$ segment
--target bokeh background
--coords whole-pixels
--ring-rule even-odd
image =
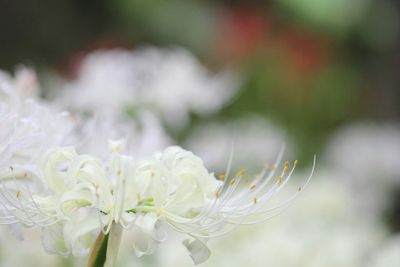
[[[21,70],[21,65],[35,70],[41,88],[37,94],[46,101],[52,101],[74,112],[111,114],[117,110],[133,118],[138,133],[136,148],[144,153],[155,146],[167,143],[179,144],[200,154],[209,168],[217,172],[222,170],[228,156],[229,140],[236,142],[235,167],[247,166],[251,169],[273,158],[282,142],[287,143],[287,158],[300,160],[299,181],[310,171],[313,154],[317,155],[317,169],[309,187],[286,213],[260,226],[240,229],[226,237],[211,243],[213,254],[205,266],[379,266],[392,267],[400,265],[400,2],[393,0],[272,0],[268,1],[188,0],[119,0],[111,1],[99,0],[15,1],[0,0],[0,68],[16,75],[30,75]],[[47,256],[40,248],[37,233],[31,232],[22,244],[12,240],[5,229],[1,242],[0,266],[14,266],[17,261],[37,261],[40,266],[74,266],[76,260]],[[120,266],[191,266],[190,258],[173,243],[164,243],[155,254],[138,259],[133,255],[128,240],[121,253]],[[23,249],[26,257],[18,257]],[[112,123],[102,126],[107,130]]]

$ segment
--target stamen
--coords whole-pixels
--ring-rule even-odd
[[[254,205],[255,204],[257,203],[257,198],[255,197],[254,196],[252,200]]]
[[[277,166],[275,165],[274,166],[273,164],[272,169],[274,172],[277,168]]]
[[[18,190],[16,193],[16,197],[19,198],[20,197],[21,191]]]
[[[250,190],[254,190],[256,188],[256,184],[254,184],[250,186]]]
[[[284,164],[285,167],[288,167],[289,166],[289,162],[287,161],[285,161]]]
[[[224,180],[225,178],[225,174],[219,174],[218,177],[219,180]]]
[[[218,198],[222,195],[221,194],[220,192],[216,192],[215,194],[216,198]]]
[[[282,176],[278,176],[277,181],[278,181],[278,185],[281,185],[282,183],[283,177]]]
[[[236,179],[234,178],[230,180],[229,184],[232,185],[236,182]]]
[[[241,168],[235,176],[238,177],[242,176],[246,173],[246,169],[242,168],[242,170]]]
[[[287,173],[288,169],[288,166],[284,166],[283,173]]]
[[[294,163],[295,167],[298,163],[298,160],[295,160]]]
[[[270,166],[269,165],[268,163],[265,163],[263,167],[265,169],[263,170],[268,170]]]
[[[300,185],[298,188],[299,193],[302,189],[302,187]]]

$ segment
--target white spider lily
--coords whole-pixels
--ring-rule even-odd
[[[229,179],[230,163],[227,172],[223,175],[224,181],[219,180],[206,170],[200,158],[179,147],[169,147],[164,151],[146,159],[136,160],[129,156],[121,155],[121,142],[110,142],[114,151],[109,161],[105,162],[90,156],[77,154],[73,148],[68,147],[51,149],[43,158],[38,177],[27,172],[23,177],[3,179],[0,189],[1,203],[3,213],[0,222],[4,224],[22,223],[27,226],[38,225],[43,227],[43,244],[48,250],[66,255],[70,252],[75,255],[81,255],[89,252],[88,233],[101,230],[106,234],[110,233],[106,266],[113,266],[122,229],[131,229],[134,233],[134,243],[135,253],[139,256],[153,252],[157,244],[166,238],[166,234],[160,230],[160,225],[165,224],[178,231],[193,237],[194,241],[185,240],[184,243],[196,265],[206,260],[210,253],[206,245],[208,239],[225,234],[237,225],[262,222],[276,215],[289,205],[302,189],[300,188],[291,198],[277,206],[270,208],[266,207],[270,199],[288,183],[296,164],[289,170],[289,163],[285,163],[283,169],[277,175],[277,168],[274,164],[269,172],[266,166],[249,185],[245,182],[244,169]],[[281,161],[283,149],[279,155],[276,165]]]
[[[51,147],[61,145],[72,127],[72,121],[69,115],[65,112],[59,113],[51,111],[44,105],[38,103],[37,99],[26,98],[32,95],[36,86],[34,73],[25,69],[21,69],[14,80],[8,75],[0,71],[0,155],[0,177],[7,174],[11,168],[16,169],[20,167],[26,169],[32,170],[40,157],[45,151]]]

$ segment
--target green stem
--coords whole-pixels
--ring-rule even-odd
[[[88,261],[87,267],[103,267],[106,260],[106,253],[108,242],[109,235],[108,234],[104,235],[101,231],[97,238],[92,249],[92,251]]]
[[[115,266],[122,234],[122,228],[120,224],[112,223],[111,228],[109,233],[105,235],[101,231],[98,236],[93,246],[91,254],[88,261],[87,267],[113,267]]]

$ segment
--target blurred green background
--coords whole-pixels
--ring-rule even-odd
[[[79,65],[85,56],[93,50],[123,47],[131,49],[151,45],[166,47],[181,46],[194,53],[208,69],[215,71],[228,69],[240,74],[240,89],[234,100],[221,111],[210,118],[192,115],[190,122],[183,131],[173,133],[179,142],[185,140],[196,126],[209,120],[222,121],[246,117],[255,114],[265,118],[285,130],[297,146],[297,157],[310,163],[313,154],[321,155],[332,134],[342,126],[361,121],[399,123],[400,112],[400,1],[390,0],[269,0],[250,1],[206,0],[35,0],[0,0],[0,68],[13,72],[20,63],[34,68],[40,73],[55,72],[67,79],[76,77]],[[392,232],[400,232],[400,190],[393,189],[389,207],[384,214]]]
[[[236,69],[243,73],[243,80],[238,98],[218,116],[230,118],[249,113],[264,114],[286,129],[297,142],[303,155],[318,152],[329,134],[337,127],[352,120],[367,119],[379,120],[398,119],[400,114],[399,93],[400,76],[398,72],[400,66],[399,25],[399,2],[386,0],[324,0],[227,1],[135,0],[98,1],[90,0],[27,1],[17,0],[13,1],[1,0],[0,5],[0,68],[12,70],[20,63],[39,69],[53,69],[67,77],[72,77],[81,57],[94,49],[120,47],[132,48],[145,45],[182,46],[192,51],[211,69],[230,68]]]

